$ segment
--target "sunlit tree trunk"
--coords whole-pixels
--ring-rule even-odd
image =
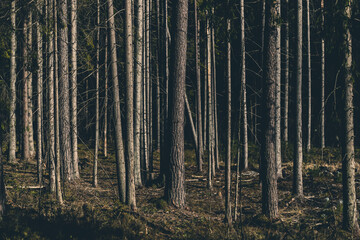
[[[29,145],[29,153],[31,158],[35,158],[34,134],[33,121],[33,84],[32,63],[32,58],[33,50],[32,46],[33,42],[33,36],[32,38],[33,33],[32,29],[33,25],[32,15],[32,10],[29,10],[29,16],[27,28],[27,52],[28,50],[27,63],[28,67],[27,84],[28,90],[27,95],[28,101],[27,99],[28,105],[28,123]]]
[[[114,8],[113,4],[113,0],[108,0],[108,21],[110,34],[109,37],[110,48],[111,58],[111,69],[113,84],[114,107],[115,137],[116,142],[115,149],[116,153],[118,184],[119,197],[121,202],[125,202],[126,198],[126,184],[125,161],[124,150],[122,133],[121,116],[120,103],[119,86],[117,65],[116,44],[115,29]]]
[[[12,0],[11,3],[11,43],[10,66],[10,100],[9,125],[10,129],[9,130],[9,163],[16,163],[16,50],[17,46],[16,31],[16,0]]]

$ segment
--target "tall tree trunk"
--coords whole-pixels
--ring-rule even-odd
[[[344,87],[343,91],[345,95],[344,98],[344,103],[343,134],[343,146],[342,150],[343,158],[342,167],[343,175],[343,198],[344,202],[343,213],[343,227],[348,230],[351,230],[355,237],[359,237],[360,231],[358,221],[358,217],[355,180],[355,161],[354,138],[354,120],[353,91],[352,60],[352,36],[350,31],[349,22],[351,21],[353,0],[349,0],[344,3],[344,13],[345,18],[343,23],[344,33],[344,41],[343,45],[344,57],[344,65],[345,69],[344,74]]]
[[[225,207],[225,221],[230,225],[232,224],[231,207],[231,151],[231,47],[230,38],[231,24],[231,20],[227,18],[227,75],[227,80],[228,84],[227,89],[227,112],[228,116],[227,121],[227,147],[226,151],[225,170]]]
[[[104,136],[103,135],[104,140],[103,145],[104,143],[103,150],[104,156],[107,157],[107,151],[108,147],[107,140],[108,118],[108,51],[109,53],[108,48],[109,43],[108,38],[108,29],[106,29],[105,43],[104,62],[105,80],[104,99],[104,134],[103,132]]]
[[[9,163],[16,163],[16,50],[17,46],[16,31],[16,0],[12,0],[11,3],[11,45],[10,68],[10,99],[9,128],[10,126],[9,133]]]
[[[203,144],[202,119],[201,88],[200,62],[200,56],[199,35],[199,22],[197,16],[197,0],[194,0],[194,11],[195,35],[195,63],[196,73],[197,91],[197,95],[196,99],[197,109],[196,107],[197,113],[197,140],[198,144],[197,153],[197,168],[198,172],[202,172],[203,156]]]
[[[322,17],[321,23],[322,27],[321,40],[321,128],[320,126],[321,134],[321,148],[324,149],[325,147],[325,50],[324,29],[324,0],[321,0],[321,19]]]
[[[42,115],[43,107],[42,109],[43,99],[43,46],[41,26],[40,23],[42,15],[42,10],[43,4],[42,0],[37,0],[37,5],[38,11],[36,24],[37,46],[37,68],[38,66],[37,73],[37,102],[38,106],[37,113],[37,164],[38,182],[41,187],[42,184],[42,128]]]
[[[311,103],[312,95],[311,90],[312,92],[311,81],[312,83],[311,76],[311,47],[310,28],[310,0],[306,0],[307,10],[307,53],[308,73],[308,115],[307,138],[308,136],[307,143],[307,151],[310,151],[311,147],[311,117],[312,119],[311,108],[312,104]]]
[[[296,130],[294,155],[294,175],[293,190],[296,195],[301,198],[303,197],[303,192],[302,169],[303,156],[302,137],[302,41],[302,8],[302,0],[297,0],[297,10],[296,23],[297,27],[296,36],[296,121],[295,119]]]
[[[115,127],[115,136],[116,142],[115,149],[116,153],[118,184],[119,197],[121,202],[125,202],[126,198],[126,184],[125,161],[123,141],[122,133],[121,116],[120,105],[119,86],[117,65],[116,44],[115,29],[114,8],[113,4],[113,0],[108,0],[108,21],[110,33],[109,39],[111,56],[111,68],[113,84],[114,107]]]
[[[169,204],[179,208],[185,207],[185,176],[184,153],[184,101],[185,89],[186,67],[187,37],[188,11],[188,0],[178,0],[174,2],[172,29],[173,39],[171,51],[171,65],[170,69],[172,69],[170,76],[169,97],[169,121],[170,125],[169,138],[170,139],[169,170],[167,173],[167,177],[165,191],[165,196]]]
[[[156,0],[156,17],[157,31],[157,35],[156,46],[157,44],[156,51],[156,150],[160,150],[161,140],[161,136],[160,138],[161,133],[160,128],[161,130],[161,102],[160,93],[161,95],[160,88],[160,53],[161,39],[160,35],[161,31],[160,26],[160,1]]]
[[[34,137],[33,118],[33,82],[32,65],[32,61],[33,47],[32,49],[33,39],[32,37],[33,33],[32,28],[33,24],[32,15],[32,11],[33,10],[29,10],[29,21],[27,27],[27,48],[28,54],[27,58],[28,70],[27,84],[28,90],[27,95],[28,101],[27,99],[28,105],[28,123],[29,145],[29,153],[31,158],[35,157]],[[31,6],[29,6],[30,8],[31,9]]]
[[[289,13],[289,0],[285,0],[286,10],[284,16],[285,14],[285,29],[284,33],[285,37],[285,47],[284,51],[285,57],[284,76],[285,80],[284,89],[284,119],[283,134],[283,138],[284,142],[288,143],[288,125],[289,105],[289,20],[290,22]]]
[[[48,139],[49,165],[49,172],[50,192],[55,194],[56,188],[56,176],[55,167],[56,169],[55,163],[56,159],[55,144],[55,101],[54,97],[55,95],[54,88],[55,68],[54,57],[55,59],[54,43],[56,44],[54,33],[54,25],[50,25],[54,23],[54,11],[53,7],[54,5],[53,0],[49,0],[48,5],[48,20],[49,38],[48,45],[47,49],[49,54],[48,55],[47,63],[48,65],[48,92],[47,90],[48,96],[48,111],[49,109],[48,116],[48,135],[47,133]]]
[[[207,67],[207,79],[208,101],[208,121],[209,125],[208,128],[208,142],[209,140],[208,149],[208,188],[212,190],[212,185],[214,157],[213,133],[213,121],[212,92],[211,81],[212,77],[211,72],[212,74],[211,61],[211,33],[210,29],[209,16],[207,16],[206,24],[207,42],[207,63],[206,61]]]
[[[134,120],[135,126],[134,156],[135,166],[135,186],[142,186],[141,175],[140,152],[140,136],[141,114],[142,114],[141,107],[142,83],[143,48],[143,0],[137,0],[137,18],[136,20],[137,24],[136,33],[136,37],[135,44],[136,42],[135,53],[136,60],[135,65],[135,113],[134,118],[135,116],[135,122]]]
[[[28,109],[28,80],[30,73],[28,70],[29,66],[28,55],[28,42],[27,38],[28,32],[27,30],[29,21],[29,16],[28,13],[25,17],[23,25],[23,48],[22,50],[23,64],[23,107],[22,111],[23,117],[23,158],[26,162],[30,157],[29,140],[29,130]]]
[[[72,154],[72,160],[74,175],[75,179],[80,177],[78,165],[78,151],[77,128],[77,0],[71,0],[71,44],[70,48],[71,50],[71,62],[72,70],[70,75],[71,79],[71,126],[72,126],[71,138],[72,146],[71,144]]]
[[[276,71],[277,69],[276,78],[276,90],[275,123],[275,129],[276,127],[275,133],[276,143],[275,141],[276,153],[276,164],[277,176],[282,179],[282,168],[281,145],[281,26],[279,22],[276,27],[277,32],[276,53],[277,61],[276,59],[277,65]],[[281,19],[281,0],[277,0],[276,6],[276,10],[277,18]]]
[[[96,99],[95,120],[95,146],[94,155],[93,176],[93,187],[97,187],[98,185],[98,160],[99,138],[99,83],[100,79],[99,79],[100,57],[100,0],[97,0],[97,25],[96,46]]]
[[[264,64],[263,87],[262,120],[261,143],[261,169],[262,191],[262,212],[271,219],[278,217],[278,205],[277,182],[276,163],[275,140],[275,124],[276,102],[277,54],[277,22],[273,20],[277,17],[276,1],[266,1],[266,13],[264,43]]]
[[[132,21],[132,16],[131,9],[132,5],[131,0],[126,0],[125,3],[125,49],[126,71],[126,102],[127,134],[126,155],[127,159],[126,163],[127,189],[127,203],[131,208],[132,210],[136,210],[135,186],[134,169],[134,152],[133,117],[134,112],[133,111],[134,80],[133,75],[133,44]]]
[[[241,85],[242,91],[243,91],[241,95],[242,97],[241,102],[242,100],[243,110],[243,159],[241,163],[241,169],[244,170],[248,169],[248,130],[247,109],[247,99],[246,94],[247,96],[246,85],[246,60],[245,53],[246,55],[245,40],[245,25],[244,4],[244,0],[240,0],[241,22],[241,74]]]
[[[0,140],[0,223],[2,220],[2,218],[5,212],[6,195],[5,186],[4,177],[3,164],[2,147],[2,143]]]

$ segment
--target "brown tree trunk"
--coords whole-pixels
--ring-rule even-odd
[[[289,20],[290,22],[289,13],[289,0],[285,0],[286,10],[284,16],[285,14],[285,33],[284,31],[285,39],[285,47],[284,51],[285,57],[284,76],[285,80],[284,89],[284,119],[283,134],[283,138],[284,142],[288,143],[288,128],[289,98]]]
[[[27,49],[28,53],[27,60],[28,69],[27,82],[28,92],[27,90],[28,118],[28,125],[29,147],[29,153],[31,158],[35,158],[34,134],[33,121],[33,82],[32,63],[33,47],[32,49],[33,39],[32,37],[33,33],[32,29],[33,25],[32,15],[33,17],[32,10],[30,10],[29,11],[29,16],[27,28]],[[31,6],[29,6],[30,8],[31,9]]]
[[[169,204],[182,209],[185,205],[185,176],[184,153],[184,102],[185,88],[186,66],[187,36],[188,12],[188,0],[178,0],[173,3],[173,17],[172,28],[173,39],[171,51],[171,56],[170,69],[172,69],[170,74],[169,99],[169,121],[170,125],[169,137],[170,141],[169,162],[169,170],[167,173],[167,177],[165,191],[165,196]]]
[[[321,37],[321,122],[320,126],[321,134],[321,148],[324,149],[325,147],[325,46],[324,33],[322,32]],[[321,15],[322,21],[321,19],[322,30],[323,32],[324,30],[324,0],[321,0]]]
[[[28,109],[28,79],[30,75],[30,73],[28,70],[29,66],[28,59],[28,42],[27,38],[28,32],[27,30],[29,21],[29,17],[30,16],[26,15],[24,20],[23,27],[23,44],[22,48],[23,66],[23,103],[22,101],[23,107],[22,111],[23,117],[23,158],[26,162],[30,157],[29,140],[29,130]]]
[[[310,23],[310,0],[306,0],[307,12],[307,54],[308,74],[308,117],[307,136],[307,151],[310,151],[311,147],[311,119],[312,117],[311,110],[312,102],[311,104],[312,95],[311,90],[312,92],[311,81],[312,83],[311,76],[311,52]]]
[[[0,140],[0,223],[2,220],[2,218],[5,212],[6,195],[5,188],[4,176],[3,165],[2,147],[2,143]]]
[[[276,22],[272,20],[277,17],[276,1],[266,1],[266,13],[264,43],[264,66],[263,85],[262,114],[261,149],[261,169],[262,191],[262,212],[271,219],[278,217],[278,205],[277,184],[276,163],[275,140],[275,116],[276,86],[277,48],[277,29]]]

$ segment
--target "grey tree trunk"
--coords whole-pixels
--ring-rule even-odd
[[[307,10],[307,54],[308,74],[308,118],[307,135],[308,139],[307,140],[307,151],[310,151],[311,147],[311,117],[312,119],[311,108],[312,104],[311,103],[312,95],[311,90],[312,92],[311,81],[312,83],[311,76],[311,52],[310,23],[310,0],[306,0]]]
[[[352,10],[353,0],[345,1],[343,11],[345,18],[343,23],[344,33],[344,41],[343,45],[344,57],[344,71],[344,87],[343,91],[345,95],[344,100],[343,137],[344,135],[342,152],[343,156],[342,168],[343,186],[343,199],[344,203],[343,212],[343,227],[346,229],[351,231],[355,237],[359,237],[360,233],[360,230],[358,222],[358,216],[356,195],[355,176],[355,160],[354,137],[354,117],[353,94],[352,55],[352,36],[350,31],[349,22],[352,16]]]
[[[116,144],[115,146],[116,156],[116,160],[118,184],[118,188],[120,201],[124,203],[126,200],[126,184],[125,161],[124,150],[122,133],[121,116],[120,104],[119,87],[117,64],[116,46],[115,27],[114,11],[113,0],[108,0],[108,21],[110,33],[109,39],[111,56],[111,68],[113,84],[114,107],[115,135]]]
[[[187,36],[188,14],[188,0],[178,0],[173,2],[174,6],[173,11],[172,33],[173,39],[171,51],[171,56],[170,69],[172,69],[170,74],[169,99],[169,115],[170,131],[168,132],[170,141],[169,162],[169,170],[167,173],[167,177],[165,191],[165,196],[169,204],[178,208],[185,208],[185,176],[184,153],[184,112],[185,108],[184,103],[185,88],[186,68]]]
[[[294,174],[293,191],[298,197],[303,198],[303,191],[302,168],[303,157],[302,134],[302,42],[303,44],[302,37],[302,0],[297,0],[297,10],[296,23],[297,27],[296,34],[296,92],[296,115],[295,124],[296,130],[294,155]]]
[[[281,26],[279,22],[276,27],[277,29],[276,56],[277,58],[276,63],[277,61],[277,66],[276,71],[277,69],[276,78],[276,92],[275,121],[275,125],[276,131],[275,129],[276,140],[275,144],[276,150],[276,162],[277,176],[282,179],[282,168],[281,145]],[[276,18],[281,18],[281,0],[277,0],[276,7]]]
[[[22,101],[23,107],[22,111],[23,115],[23,158],[26,162],[30,157],[29,142],[29,130],[28,109],[28,79],[30,75],[30,73],[28,70],[29,66],[28,59],[28,44],[27,35],[28,35],[27,31],[29,20],[29,16],[27,15],[24,20],[23,29],[23,47],[22,51],[23,63],[23,103]]]
[[[41,187],[42,184],[42,128],[42,115],[43,107],[42,109],[43,97],[43,54],[43,46],[41,26],[40,23],[42,15],[42,7],[43,1],[39,0],[37,2],[37,9],[38,11],[36,25],[37,47],[37,68],[38,66],[37,73],[37,102],[38,106],[37,113],[37,164],[38,182]]]
[[[243,91],[241,95],[242,97],[241,102],[242,100],[243,110],[243,158],[241,164],[241,169],[244,170],[248,169],[248,130],[247,109],[247,99],[246,94],[247,96],[246,85],[246,60],[245,53],[246,55],[245,40],[245,24],[244,5],[244,1],[242,0],[240,1],[241,27],[241,80],[241,85],[242,91]]]
[[[321,133],[321,148],[324,149],[325,147],[325,46],[324,33],[322,33],[321,42],[321,121],[320,127]],[[325,26],[324,19],[324,0],[321,0],[321,15],[322,20],[321,21],[322,27],[322,31],[324,31],[324,24]]]
[[[104,99],[104,132],[103,152],[104,156],[107,157],[107,150],[108,148],[107,143],[107,139],[108,119],[108,43],[109,45],[108,36],[108,29],[106,29],[105,44],[104,62],[105,80]]]
[[[11,45],[10,68],[10,97],[9,128],[10,126],[9,133],[9,163],[16,163],[16,50],[17,46],[16,31],[16,0],[11,0],[11,29],[12,27],[11,36]]]
[[[284,31],[285,39],[285,46],[284,53],[285,57],[284,76],[285,80],[284,89],[284,117],[283,115],[284,120],[283,133],[283,138],[284,142],[288,143],[288,126],[289,106],[289,19],[289,0],[285,0],[286,10],[284,16],[285,14],[285,33]]]
[[[71,133],[71,137],[72,145],[71,143],[72,155],[72,160],[74,175],[75,179],[80,177],[78,165],[78,151],[77,128],[77,0],[71,0],[71,12],[70,10],[71,16],[71,41],[70,45],[71,53],[71,62],[72,70],[70,75],[71,79],[70,78],[71,84],[71,128],[72,132]]]
[[[140,139],[141,113],[142,115],[141,107],[142,85],[142,80],[143,50],[143,0],[137,0],[137,16],[136,20],[137,24],[136,29],[136,37],[135,41],[136,45],[135,50],[135,56],[136,58],[135,67],[135,113],[134,115],[135,119],[134,124],[135,122],[135,129],[134,127],[135,135],[134,145],[135,177],[135,186],[142,186],[141,175],[140,152]]]
[[[200,25],[197,16],[197,0],[194,0],[194,10],[195,36],[195,63],[196,73],[197,91],[197,95],[196,99],[197,109],[196,107],[197,113],[197,140],[198,144],[197,153],[197,168],[198,172],[202,172],[203,156],[203,138],[202,120],[201,87],[200,56],[199,35],[200,35],[199,26]]]
[[[32,15],[32,10],[29,10],[29,18],[27,28],[27,49],[28,53],[27,60],[28,69],[27,84],[28,90],[27,95],[28,101],[27,99],[28,105],[28,123],[29,145],[29,153],[31,158],[35,158],[34,134],[33,123],[33,76],[31,67],[32,63],[32,58],[33,50],[32,46],[33,42],[33,38],[32,37],[33,33],[32,28],[33,24]]]
[[[2,147],[2,143],[0,140],[0,222],[1,222],[6,209],[5,210],[6,196],[4,177],[3,164]]]
[[[227,112],[228,116],[227,121],[227,147],[226,151],[225,170],[225,219],[226,223],[230,225],[232,224],[231,205],[231,47],[230,38],[231,24],[231,20],[227,18],[227,76],[227,80],[228,84],[227,89]]]
[[[160,83],[160,53],[161,39],[160,35],[161,31],[160,24],[160,1],[156,0],[156,23],[157,27],[156,54],[156,64],[155,62],[156,68],[156,150],[160,150],[161,140],[161,99],[160,94],[161,96]]]
[[[126,201],[132,210],[136,210],[135,186],[134,169],[134,137],[133,124],[134,120],[133,117],[134,113],[133,108],[134,83],[133,72],[134,71],[133,64],[133,44],[132,21],[132,14],[131,10],[132,6],[131,0],[126,0],[125,3],[125,50],[126,72],[126,116],[127,120],[126,122],[127,126],[126,160],[127,192],[127,196]]]
[[[99,78],[100,56],[100,0],[97,0],[97,25],[96,46],[96,94],[95,125],[95,144],[94,155],[93,176],[93,187],[97,187],[98,185],[98,160],[99,138],[99,83],[100,79]]]
[[[277,39],[278,35],[277,30],[277,23],[272,19],[276,19],[277,14],[276,1],[266,1],[266,13],[264,43],[264,66],[263,85],[262,114],[261,149],[261,169],[262,191],[262,212],[271,219],[278,217],[278,205],[277,182],[276,162],[275,139],[276,136],[275,129],[276,99],[277,57]]]

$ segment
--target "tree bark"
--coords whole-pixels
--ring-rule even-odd
[[[187,96],[186,92],[185,91],[185,95],[184,97],[186,110],[188,114],[191,128],[193,136],[195,146],[195,150],[198,151],[198,150],[197,133],[195,127],[194,122],[193,120],[191,111],[189,102]]]
[[[288,143],[288,126],[289,106],[289,20],[290,22],[289,13],[289,0],[286,0],[285,3],[286,7],[285,16],[285,29],[284,33],[285,37],[285,47],[284,51],[285,57],[284,76],[285,80],[284,91],[284,119],[283,134],[283,138],[284,142]]]
[[[276,69],[277,65],[277,26],[276,15],[277,17],[276,1],[266,1],[266,13],[264,43],[264,65],[262,111],[263,114],[262,119],[261,144],[261,169],[262,191],[262,212],[271,219],[278,217],[278,206],[277,183],[276,163],[275,140],[275,135],[276,91],[276,83],[277,73]]]
[[[10,127],[9,131],[10,135],[9,140],[9,163],[16,163],[16,50],[17,46],[16,31],[16,0],[11,0],[11,29],[12,27],[11,36],[11,45],[10,68],[10,110],[9,117],[10,115],[9,123],[9,127]]]
[[[0,223],[2,220],[2,218],[4,214],[6,209],[5,210],[6,196],[5,187],[4,176],[3,165],[2,148],[2,143],[0,140]]]
[[[324,30],[324,24],[325,26],[324,19],[324,0],[321,0],[321,19],[322,17],[321,23],[322,27],[321,40],[321,128],[320,126],[321,134],[321,148],[324,149],[325,147],[325,49]]]
[[[29,130],[28,109],[28,79],[30,75],[30,73],[28,70],[29,66],[28,59],[28,40],[27,35],[28,35],[27,31],[29,20],[29,18],[28,13],[25,17],[23,25],[23,44],[22,48],[23,66],[23,103],[22,101],[23,107],[22,111],[23,115],[23,158],[26,162],[30,157],[29,140]]]
[[[298,197],[303,198],[303,191],[302,168],[303,157],[302,136],[302,41],[302,8],[302,0],[297,0],[297,12],[296,21],[297,25],[296,38],[296,117],[295,124],[296,130],[294,155],[294,174],[293,191]]]
[[[108,38],[108,29],[106,29],[105,44],[104,63],[105,78],[104,101],[104,137],[103,135],[104,140],[103,144],[103,153],[106,158],[108,156],[107,152],[108,146],[107,141],[108,118],[108,47],[109,43]]]
[[[312,117],[311,110],[312,102],[311,104],[312,95],[311,90],[312,92],[311,81],[312,83],[311,76],[311,52],[310,23],[310,0],[306,0],[307,10],[307,54],[308,74],[308,119],[307,134],[308,139],[307,140],[307,151],[310,151],[311,147],[311,119]]]
[[[126,199],[126,184],[125,161],[123,141],[122,133],[121,116],[120,105],[119,86],[117,65],[116,44],[115,31],[114,8],[113,4],[113,0],[108,0],[108,21],[110,33],[109,40],[110,40],[111,62],[111,68],[113,84],[114,107],[115,135],[116,144],[115,146],[116,156],[116,160],[118,184],[118,188],[120,201],[124,203]]]
[[[171,51],[171,65],[170,69],[172,69],[170,76],[169,97],[169,120],[170,126],[169,137],[170,141],[169,170],[167,174],[167,178],[165,190],[165,196],[169,204],[179,208],[184,208],[185,204],[185,176],[184,153],[184,101],[185,89],[186,67],[187,37],[188,11],[188,0],[178,0],[173,2],[173,16],[172,29],[173,39]]]
[[[353,1],[349,0],[344,2],[344,7],[343,11],[345,18],[343,23],[344,33],[344,41],[343,45],[344,57],[344,79],[344,107],[343,130],[343,134],[344,138],[342,151],[343,158],[342,167],[343,175],[342,173],[343,181],[343,198],[344,202],[343,213],[343,227],[348,230],[352,231],[355,236],[359,238],[360,232],[358,221],[358,217],[355,180],[355,160],[354,137],[354,120],[353,91],[352,60],[352,35],[351,35],[349,23],[352,16],[352,9]]]
[[[32,28],[33,24],[32,15],[33,17],[32,10],[30,10],[29,11],[29,15],[27,29],[27,49],[28,53],[27,60],[28,69],[27,84],[28,89],[27,93],[28,113],[28,123],[29,145],[29,153],[31,158],[35,158],[34,134],[33,121],[33,86],[32,61],[33,49],[32,47],[33,43],[33,39],[32,37],[33,33]],[[31,9],[31,6],[29,6],[30,8]]]

